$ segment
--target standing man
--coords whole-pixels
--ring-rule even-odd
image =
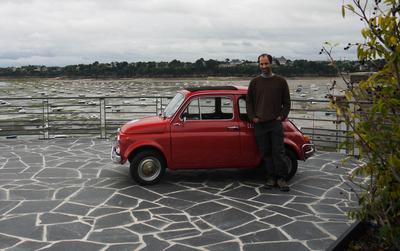
[[[267,54],[261,54],[258,58],[258,64],[262,74],[251,80],[247,93],[246,104],[249,120],[254,123],[256,141],[263,159],[267,172],[267,180],[265,188],[270,189],[278,184],[279,189],[286,192],[290,190],[286,182],[286,177],[288,173],[288,167],[285,159],[284,136],[282,121],[286,119],[290,110],[290,95],[288,85],[285,79],[272,73],[271,65],[272,61],[272,56]]]

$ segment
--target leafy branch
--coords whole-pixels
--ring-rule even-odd
[[[350,182],[359,186],[361,192],[356,194],[359,201],[360,208],[352,211],[348,214],[362,220],[366,220],[375,223],[379,229],[383,249],[392,248],[396,250],[400,249],[400,130],[399,126],[400,122],[400,39],[399,20],[400,4],[398,0],[377,0],[373,1],[363,0],[345,0],[351,4],[342,4],[342,14],[344,18],[347,10],[355,15],[366,25],[361,31],[364,42],[349,45],[343,49],[347,50],[353,45],[357,45],[357,55],[360,62],[372,62],[377,59],[384,59],[384,66],[365,80],[355,83],[350,82],[339,69],[332,55],[333,46],[329,43],[325,43],[320,52],[326,54],[347,86],[343,102],[336,102],[335,97],[331,97],[331,103],[337,110],[339,115],[343,117],[345,122],[351,129],[356,143],[360,150],[360,156],[366,163],[357,167],[350,176]],[[355,182],[359,177],[369,178],[367,183]],[[352,104],[359,109],[351,110],[347,104]]]

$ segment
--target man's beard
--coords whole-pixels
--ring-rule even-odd
[[[266,75],[268,76],[272,74],[272,72],[270,68],[266,69],[261,71],[261,72]]]

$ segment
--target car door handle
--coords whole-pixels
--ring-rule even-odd
[[[226,128],[229,130],[235,130],[233,131],[239,130],[239,126],[230,126]]]
[[[176,127],[184,125],[181,123],[174,123],[173,126],[177,126]]]

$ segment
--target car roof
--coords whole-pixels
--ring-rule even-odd
[[[183,89],[184,92],[187,92],[187,94],[218,94],[246,94],[247,92],[247,87],[241,86],[191,86]]]

